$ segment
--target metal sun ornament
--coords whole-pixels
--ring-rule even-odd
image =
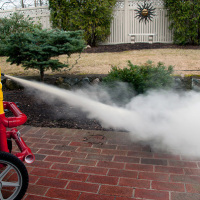
[[[147,3],[145,0],[143,5],[137,4],[138,6],[136,10],[135,9],[137,16],[136,14],[136,18],[140,19],[139,20],[139,22],[144,20],[144,21],[146,25],[146,22],[152,21],[152,20],[155,15],[155,11],[157,9],[152,6],[152,3]]]

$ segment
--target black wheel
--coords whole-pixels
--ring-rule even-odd
[[[28,187],[29,179],[27,170],[25,166],[21,160],[20,160],[15,156],[9,153],[4,152],[0,152],[0,200],[21,200],[26,192],[26,191]]]

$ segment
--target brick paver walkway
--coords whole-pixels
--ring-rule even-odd
[[[22,136],[32,150],[36,157],[36,162],[26,165],[29,172],[30,182],[28,190],[23,200],[105,200],[129,200],[138,199],[151,200],[200,200],[200,160],[187,160],[179,155],[172,155],[155,152],[151,152],[151,147],[140,145],[131,141],[129,133],[117,132],[106,132],[87,130],[82,130],[50,128],[39,128],[24,126],[21,129]]]

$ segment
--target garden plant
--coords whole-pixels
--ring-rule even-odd
[[[175,0],[177,1],[171,0],[164,0],[165,2],[165,7],[168,11],[168,15],[171,23],[170,27],[173,31],[174,37],[174,43],[183,45],[187,44],[198,45],[200,44],[200,1],[198,0]]]
[[[35,29],[31,32],[26,32],[16,33],[11,35],[7,37],[2,45],[2,49],[4,53],[4,55],[8,57],[7,62],[10,62],[12,64],[22,65],[26,69],[32,68],[40,71],[41,80],[44,80],[44,74],[45,70],[51,69],[53,71],[58,70],[65,67],[69,67],[68,63],[63,63],[58,60],[58,55],[65,55],[69,56],[74,53],[81,53],[85,46],[85,41],[83,40],[82,31],[73,31],[69,32],[58,30],[43,30]]]
[[[109,85],[113,86],[113,83],[119,81],[127,83],[134,89],[137,94],[145,93],[147,90],[152,89],[158,89],[162,88],[162,89],[171,87],[173,83],[173,78],[171,75],[173,71],[173,67],[169,66],[168,68],[164,66],[164,64],[160,62],[156,65],[153,64],[152,61],[148,61],[143,65],[133,65],[129,60],[128,63],[128,67],[122,68],[121,68],[114,66],[107,76],[103,79],[103,82]]]
[[[81,1],[73,0],[68,1],[64,0],[49,0],[49,5],[51,13],[51,18],[52,24],[54,28],[58,28],[64,30],[68,30],[72,31],[77,30],[84,30],[84,37],[87,42],[90,46],[96,46],[100,42],[104,42],[110,34],[110,27],[113,13],[113,9],[117,0],[95,0],[97,1],[89,0],[85,0]]]

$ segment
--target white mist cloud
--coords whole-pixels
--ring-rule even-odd
[[[8,76],[11,78],[27,87],[31,87],[40,91],[38,97],[46,93],[46,97],[43,100],[47,99],[52,103],[58,99],[65,103],[78,108],[84,112],[88,113],[88,117],[97,119],[104,126],[128,131],[132,136],[133,140],[143,142],[150,144],[153,148],[157,148],[172,152],[173,153],[178,153],[190,156],[200,157],[200,132],[199,128],[200,120],[200,93],[192,91],[190,92],[183,92],[179,93],[174,91],[150,91],[144,95],[139,95],[132,98],[130,102],[123,106],[119,107],[115,104],[112,105],[112,97],[109,96],[109,92],[99,89],[91,90],[86,93],[81,91],[73,92],[61,89],[40,83],[32,82]],[[101,103],[99,100],[103,97],[107,104]]]

